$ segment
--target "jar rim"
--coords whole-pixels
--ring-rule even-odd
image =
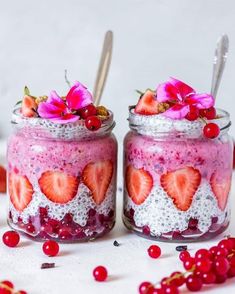
[[[38,117],[24,117],[20,112],[20,108],[13,109],[11,122],[12,126],[22,133],[25,132],[25,133],[35,137],[51,138],[56,139],[77,139],[103,136],[104,135],[111,132],[115,126],[115,120],[114,122],[113,112],[109,110],[109,116],[107,119],[103,120],[100,129],[93,131],[87,129],[84,120],[78,120],[75,122],[62,123],[64,124],[54,122],[49,119]]]
[[[179,120],[167,118],[162,114],[148,115],[144,115],[136,113],[134,111],[135,106],[129,106],[129,118],[128,118],[130,129],[134,130],[141,134],[152,136],[164,136],[172,134],[175,136],[176,134],[180,136],[198,137],[202,136],[202,130],[205,124],[203,120],[190,121],[186,119],[179,119]],[[218,108],[216,109],[218,117],[214,119],[207,121],[211,123],[216,123],[220,128],[221,134],[227,132],[231,125],[230,114],[226,111],[222,109]]]

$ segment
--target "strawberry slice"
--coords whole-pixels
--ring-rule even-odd
[[[89,188],[92,193],[93,200],[94,200],[97,205],[99,205],[104,201],[106,194],[108,188],[112,178],[113,172],[113,165],[111,161],[109,160],[105,160],[103,161],[93,162],[86,165],[83,171],[82,178],[85,185]]]
[[[34,191],[32,185],[26,176],[22,176],[14,173],[10,173],[9,176],[9,193],[11,202],[16,209],[20,212],[22,212],[29,204],[31,202]]]
[[[143,169],[137,169],[130,165],[128,166],[127,166],[125,178],[126,180],[126,187],[129,195],[132,200],[135,204],[140,205],[144,202],[149,195],[153,186],[153,179],[151,175],[148,171],[146,171]]]
[[[200,172],[192,167],[185,167],[172,172],[169,172],[161,176],[160,181],[163,188],[168,195],[168,196],[172,198],[174,204],[179,210],[186,211],[190,208],[193,198],[193,197],[197,190],[200,184],[201,180],[201,176]]]
[[[70,201],[76,196],[79,184],[79,182],[78,178],[67,174],[63,172],[55,171],[47,171],[43,173],[38,181],[41,190],[44,195],[51,201],[55,203],[64,204],[65,204]]]
[[[224,177],[224,174],[221,178],[216,172],[212,174],[210,181],[211,187],[214,194],[217,200],[219,208],[223,211],[225,208],[227,203],[228,197],[231,187],[231,177]]]
[[[0,166],[0,193],[6,193],[6,169],[2,166]]]
[[[158,108],[159,102],[156,100],[155,93],[150,90],[147,90],[141,97],[135,107],[135,113],[141,114],[144,115],[151,115],[158,114],[159,112]]]
[[[28,117],[33,117],[37,116],[36,112],[34,111],[37,109],[37,105],[34,98],[30,97],[32,96],[25,95],[22,101],[22,104],[21,111],[23,115],[23,116]]]

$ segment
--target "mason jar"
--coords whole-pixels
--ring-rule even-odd
[[[29,118],[23,117],[18,109],[14,111],[12,120],[13,132],[9,139],[7,156],[8,164],[8,182],[9,206],[8,223],[13,229],[24,233],[36,240],[49,239],[70,242],[88,240],[104,235],[113,228],[115,221],[115,208],[117,161],[117,142],[112,132],[115,125],[111,111],[108,119],[104,120],[100,129],[96,131],[90,131],[85,127],[83,119],[74,123],[58,124],[42,118]]]
[[[228,227],[230,219],[230,203],[229,198],[231,185],[233,158],[233,146],[231,138],[228,133],[231,124],[229,113],[218,109],[216,119],[209,121],[217,123],[221,130],[219,137],[212,139],[204,138],[202,129],[205,123],[201,120],[191,122],[185,119],[179,120],[173,120],[160,115],[152,115],[148,116],[136,114],[130,107],[129,118],[130,130],[127,134],[124,141],[124,198],[123,221],[126,227],[131,231],[143,237],[165,241],[196,241],[209,239],[221,233]]]

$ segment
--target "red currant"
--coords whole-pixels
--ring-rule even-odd
[[[195,259],[190,257],[191,258],[189,258],[183,262],[183,265],[186,270],[191,270],[195,263]]]
[[[229,242],[230,242],[232,250],[233,249],[235,249],[235,238],[230,237],[229,239],[228,237]],[[235,153],[234,155],[234,161],[235,159]],[[235,152],[235,149],[234,150]]]
[[[155,245],[151,245],[148,249],[148,255],[152,258],[156,259],[161,256],[161,248],[159,246]]]
[[[216,275],[212,272],[206,272],[208,273],[204,273],[202,276],[202,279],[204,284],[211,284],[215,283],[216,279]]]
[[[206,258],[204,259],[200,259],[196,261],[196,269],[201,272],[204,273],[206,273],[210,271],[212,266],[212,264],[211,260],[210,260]]]
[[[204,109],[200,110],[200,115],[203,117],[207,118],[208,120],[215,119],[216,117],[216,109],[213,107],[212,107],[208,109]]]
[[[9,232],[5,232],[2,238],[4,244],[9,247],[16,247],[18,244],[20,240],[20,237],[18,233],[14,231],[7,231]]]
[[[0,294],[11,294],[13,289],[14,289],[14,286],[12,282],[5,280],[7,281],[2,281],[0,284]]]
[[[93,275],[96,281],[102,282],[106,280],[108,275],[107,269],[103,266],[97,266],[93,271]]]
[[[219,136],[220,132],[220,129],[218,125],[214,123],[209,123],[204,126],[203,132],[205,137],[208,138],[213,139]]]
[[[196,121],[194,120],[198,119],[199,115],[199,111],[195,106],[191,105],[190,107],[190,111],[188,113],[185,117],[187,120],[192,121]]]
[[[216,279],[215,283],[220,284],[224,283],[227,279],[227,274],[223,275],[216,275]]]
[[[35,232],[35,228],[33,224],[29,223],[26,227],[26,231],[30,234],[34,234]]]
[[[169,286],[164,287],[164,293],[167,294],[178,294],[179,292],[178,288],[172,285],[167,285]]]
[[[218,250],[218,246],[212,246],[209,250],[210,253],[212,257],[216,256]]]
[[[224,274],[225,276],[228,271],[230,266],[229,265],[229,261],[224,257],[219,257],[215,260],[214,265],[214,267],[217,274],[223,276]]]
[[[97,130],[101,127],[101,123],[102,124],[100,119],[96,116],[89,116],[87,119],[86,117],[85,124],[87,128],[88,129],[92,131],[96,131]]]
[[[233,248],[233,243],[232,241],[228,239],[223,239],[225,240],[221,240],[218,244],[218,247],[221,248],[226,249],[228,252],[232,250]]]
[[[95,116],[97,114],[97,110],[95,106],[93,104],[89,104],[89,105],[83,108],[79,111],[79,115],[84,119],[88,118],[90,116]]]
[[[196,260],[207,258],[208,260],[211,256],[210,252],[208,251],[210,250],[204,249],[200,249],[196,252],[195,257]]]
[[[228,254],[229,253],[227,249],[225,248],[219,248],[216,253],[216,256],[221,256],[226,257]]]
[[[161,288],[152,288],[146,293],[149,294],[165,294],[164,290]]]
[[[231,267],[228,272],[227,275],[228,279],[229,278],[235,277],[235,266],[234,268],[232,267]]]
[[[171,285],[178,287],[182,286],[185,282],[185,278],[183,274],[180,272],[173,272],[170,277],[174,279],[171,280]]]
[[[187,251],[182,251],[181,253],[180,251],[179,258],[180,260],[184,262],[185,261],[191,257],[189,252]]]
[[[52,257],[57,255],[59,252],[59,246],[57,242],[52,240],[50,240],[46,241],[43,245],[43,248],[42,248],[45,255],[50,256]]]
[[[203,284],[201,279],[198,277],[191,275],[189,275],[186,279],[186,285],[188,289],[188,290],[193,291],[200,291],[202,287]]]

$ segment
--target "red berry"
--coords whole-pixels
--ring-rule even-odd
[[[89,105],[85,107],[80,110],[79,111],[79,115],[84,119],[85,119],[90,116],[95,116],[97,114],[97,110],[95,106],[93,104],[89,104]]]
[[[191,270],[195,263],[195,259],[190,257],[191,258],[189,258],[183,262],[183,265],[186,270]]]
[[[103,266],[97,266],[93,271],[93,275],[96,281],[97,281],[101,282],[106,280],[108,275],[107,269]]]
[[[173,278],[174,276],[174,279],[172,279],[170,284],[174,286],[178,287],[182,286],[185,282],[185,278],[183,274],[180,272],[173,272],[170,277]]]
[[[188,289],[188,290],[193,291],[200,291],[202,287],[203,284],[201,279],[198,277],[191,275],[189,275],[186,279],[186,285]]]
[[[172,285],[167,285],[169,286],[164,287],[164,294],[178,294],[179,292],[178,288]]]
[[[196,269],[201,272],[203,273],[207,273],[211,270],[212,264],[211,260],[210,260],[206,258],[204,259],[200,259],[196,261]]]
[[[228,279],[229,278],[235,277],[235,267],[231,267],[228,272],[227,275]]]
[[[232,256],[229,261],[230,265],[231,268],[235,268],[235,256]]]
[[[209,250],[210,253],[212,257],[216,256],[218,250],[218,246],[212,246]]]
[[[2,238],[4,244],[9,247],[16,247],[18,244],[20,240],[20,237],[18,233],[14,231],[8,231],[6,232],[5,232]]]
[[[29,234],[34,234],[35,232],[35,228],[33,224],[29,223],[28,225],[27,223],[26,230]]]
[[[211,284],[215,283],[216,279],[216,275],[212,272],[206,272],[208,273],[204,273],[202,276],[202,279],[204,284]]]
[[[89,116],[87,119],[86,117],[85,124],[87,128],[88,129],[92,131],[96,131],[97,130],[101,127],[101,123],[102,124],[100,119],[96,116]]]
[[[156,258],[160,257],[161,253],[161,250],[159,246],[155,245],[151,245],[148,249],[148,255],[152,258],[158,259]]]
[[[217,274],[223,276],[224,274],[225,276],[228,271],[230,266],[229,265],[229,261],[224,257],[219,257],[215,260],[214,265],[214,267]]]
[[[232,250],[233,248],[233,242],[230,241],[232,240],[227,239],[223,239],[225,240],[221,240],[218,244],[218,247],[224,249],[226,249],[228,252]]]
[[[219,136],[220,132],[220,129],[218,125],[214,123],[209,123],[204,126],[203,132],[205,137],[208,138],[213,139]]]
[[[146,293],[149,294],[165,294],[164,290],[161,288],[152,288]]]
[[[212,107],[208,109],[204,109],[200,110],[200,115],[203,117],[207,118],[208,120],[215,119],[216,117],[216,109],[213,107]]]
[[[180,251],[179,258],[180,260],[184,262],[185,261],[191,257],[189,252],[187,251],[182,251],[181,253]]]
[[[229,253],[227,249],[225,248],[219,248],[216,253],[216,256],[221,256],[226,257],[228,254]]]
[[[224,283],[227,279],[227,275],[226,274],[224,275],[218,275],[217,274],[215,283],[220,284]]]
[[[196,260],[203,259],[207,258],[208,260],[211,256],[211,255],[209,251],[210,250],[204,249],[200,249],[196,252],[195,257]]]
[[[44,243],[42,248],[45,255],[50,256],[52,257],[57,255],[59,251],[59,246],[57,242],[52,240],[49,240]]]
[[[1,282],[0,283],[0,294],[11,294],[13,289],[14,289],[14,286],[12,282],[8,281],[3,281]]]
[[[191,105],[190,107],[190,111],[188,113],[185,117],[187,120],[192,121],[196,121],[194,120],[198,119],[199,115],[199,111],[196,107]]]

